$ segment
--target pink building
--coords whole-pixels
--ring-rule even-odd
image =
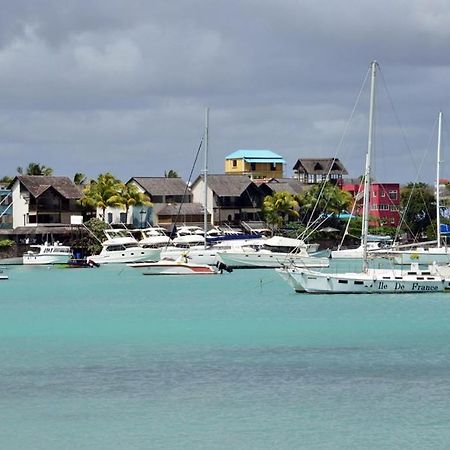
[[[371,183],[369,210],[370,217],[376,220],[380,226],[398,226],[400,219],[399,208],[400,210],[400,185],[397,183]],[[349,192],[355,199],[360,189],[360,184],[348,183],[344,183],[342,187],[343,190]],[[354,211],[354,215],[362,215],[362,191],[361,193]]]

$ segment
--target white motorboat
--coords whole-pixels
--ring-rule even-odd
[[[183,256],[175,260],[169,259],[161,259],[160,261],[152,263],[140,263],[128,264],[128,266],[137,269],[141,269],[144,275],[214,275],[222,272],[224,269],[230,271],[225,266],[220,264],[216,265],[201,264],[190,262],[187,256]]]
[[[434,275],[429,271],[419,271],[417,266],[408,270],[369,268],[368,259],[369,194],[370,190],[372,148],[374,137],[374,128],[375,82],[377,63],[371,62],[371,78],[370,101],[368,143],[364,176],[362,233],[363,267],[361,272],[326,273],[298,267],[292,269],[286,268],[287,273],[281,272],[282,278],[286,281],[298,292],[335,294],[352,293],[358,294],[387,293],[421,293],[442,292],[445,288],[445,278],[439,275]]]
[[[0,269],[0,281],[3,280],[8,280],[8,276],[5,272],[4,274],[4,271]]]
[[[30,250],[23,254],[23,264],[28,265],[40,265],[67,264],[72,257],[71,247],[62,245],[58,242],[51,244],[46,242],[41,245],[38,244],[34,245],[30,245]]]
[[[139,241],[139,245],[144,248],[164,248],[172,244],[172,240],[166,233],[164,229],[160,227],[152,227],[146,228],[141,230],[142,237]]]
[[[261,241],[261,245],[254,245],[254,243],[240,247],[242,248],[220,251],[219,254],[220,258],[227,266],[235,268],[249,268],[253,267],[262,268],[277,268],[294,264],[302,267],[317,268],[324,268],[329,266],[329,259],[324,257],[316,257],[312,256],[307,252],[306,245],[303,241],[279,236],[275,236]]]
[[[160,258],[161,249],[151,247],[145,248],[141,246],[128,230],[122,229],[111,229],[103,231],[107,238],[102,244],[102,249],[99,255],[92,255],[87,258],[87,263],[92,262],[96,264],[126,263],[130,263],[142,261],[158,261]]]

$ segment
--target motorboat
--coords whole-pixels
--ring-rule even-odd
[[[166,233],[165,229],[158,227],[152,227],[146,228],[141,230],[142,237],[139,241],[139,245],[144,248],[164,248],[172,244],[172,240]]]
[[[129,230],[123,229],[109,229],[104,231],[106,239],[102,244],[102,249],[100,254],[87,257],[87,263],[92,262],[96,264],[127,263],[146,261],[159,261],[162,248],[144,247],[134,238]]]
[[[329,266],[329,259],[324,257],[316,257],[309,254],[305,243],[301,240],[277,236],[262,240],[261,246],[252,244],[242,246],[241,248],[221,251],[219,253],[220,258],[227,266],[235,268],[249,268],[253,267],[262,268],[279,268],[288,265],[297,265],[302,267],[317,268],[324,268]]]
[[[40,265],[63,264],[67,264],[72,257],[72,251],[69,246],[65,246],[56,241],[52,244],[46,242],[43,244],[38,244],[30,245],[30,250],[23,254],[23,265]]]
[[[8,275],[5,273],[4,272],[1,268],[0,270],[0,281],[3,280],[8,280]]]
[[[183,256],[175,260],[168,258],[152,263],[144,263],[146,262],[138,263],[128,264],[129,267],[137,269],[141,269],[144,275],[213,275],[221,273],[225,270],[230,271],[226,266],[220,263],[216,265],[201,264],[190,262],[187,256],[183,254]]]

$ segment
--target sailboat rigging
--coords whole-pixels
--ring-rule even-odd
[[[371,77],[370,98],[368,137],[363,189],[363,223],[362,230],[363,264],[361,272],[352,272],[332,273],[320,272],[298,267],[277,269],[281,276],[286,281],[298,292],[317,293],[328,293],[332,294],[339,293],[418,293],[443,292],[445,282],[444,278],[438,275],[432,275],[429,270],[419,271],[417,266],[405,271],[397,269],[378,269],[369,267],[368,240],[369,216],[369,200],[371,173],[371,162],[374,138],[374,121],[376,76],[378,65],[374,60],[370,66]]]

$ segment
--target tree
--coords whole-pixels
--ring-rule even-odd
[[[164,177],[167,178],[179,178],[179,176],[177,172],[171,169],[169,171],[165,171],[164,173]]]
[[[139,191],[135,184],[129,184],[119,183],[116,195],[109,200],[125,208],[126,216],[127,218],[130,206],[152,206],[150,199],[146,194]]]
[[[435,205],[436,203],[434,192],[432,187],[425,183],[420,182],[418,183],[410,183],[401,189],[400,196],[400,201],[402,213],[402,229],[415,237],[423,233],[436,217]]]
[[[9,185],[13,180],[13,178],[9,176],[3,176],[0,180],[0,184],[5,185]]]
[[[85,175],[85,174],[78,172],[74,174],[73,181],[76,185],[84,185],[87,179]]]
[[[39,163],[31,162],[31,164],[30,162],[25,170],[21,167],[17,167],[17,172],[20,174],[32,175],[51,176],[53,173],[53,169],[44,165],[40,165]]]
[[[91,180],[91,182],[83,188],[84,197],[80,200],[82,205],[94,208],[101,208],[102,212],[102,217],[105,222],[106,219],[105,214],[107,206],[115,207],[123,205],[121,204],[117,197],[122,182],[109,173],[99,175],[97,180]]]
[[[286,223],[289,217],[298,217],[299,213],[298,210],[299,206],[297,201],[292,194],[286,191],[276,192],[272,195],[264,198],[262,211],[268,224],[278,227]]]
[[[340,213],[349,209],[353,203],[353,199],[350,193],[344,191],[332,183],[327,182],[324,184],[315,185],[298,198],[299,203],[304,211],[305,215],[304,220],[307,222],[315,219],[322,214],[331,214],[336,216]]]

